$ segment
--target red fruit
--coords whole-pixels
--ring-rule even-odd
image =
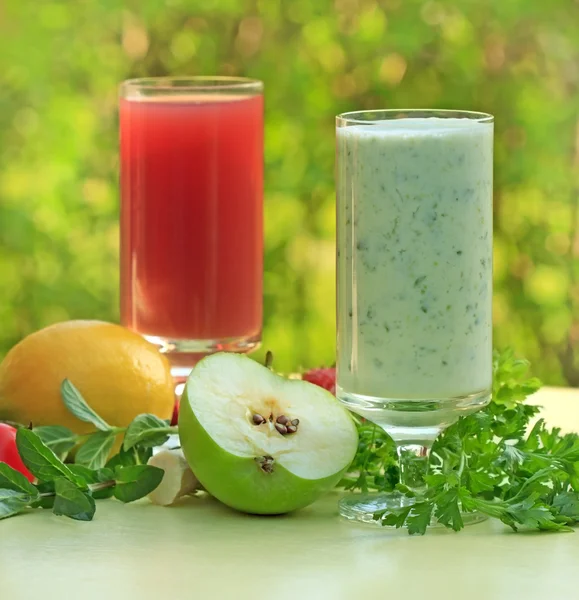
[[[323,368],[311,369],[302,375],[302,379],[319,386],[329,391],[333,394],[335,394],[336,380],[336,370],[333,366],[329,368]]]
[[[4,462],[14,469],[23,474],[29,481],[33,481],[34,477],[28,470],[21,459],[16,444],[16,429],[8,424],[0,423],[0,462]]]
[[[179,410],[180,404],[180,399],[177,395],[170,424],[171,426],[175,426],[178,425]]]

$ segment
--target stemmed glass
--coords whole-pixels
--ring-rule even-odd
[[[398,448],[401,482],[420,495],[428,468],[430,448],[440,432],[461,417],[482,408],[490,401],[492,373],[492,254],[493,116],[469,111],[415,110],[376,110],[345,113],[337,117],[337,397],[348,408],[378,425],[392,437]],[[406,505],[410,500],[400,493],[380,494],[349,494],[339,502],[342,517],[372,523],[374,512]]]

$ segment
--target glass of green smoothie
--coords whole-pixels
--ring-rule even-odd
[[[429,462],[429,450],[440,432],[459,418],[483,407],[490,401],[492,377],[493,116],[481,113],[444,110],[377,110],[345,113],[337,117],[336,145],[337,215],[337,396],[346,407],[383,428],[397,442],[402,483],[420,495]],[[351,494],[341,499],[340,512],[346,518],[372,523],[374,512],[399,507],[413,501],[403,494]]]

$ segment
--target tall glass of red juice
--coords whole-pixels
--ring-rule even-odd
[[[120,90],[121,222],[121,323],[157,344],[170,357],[175,377],[184,377],[202,356],[221,350],[247,352],[259,346],[262,323],[263,221],[263,86],[260,81],[229,77],[198,77],[194,78],[149,78],[124,81]]]

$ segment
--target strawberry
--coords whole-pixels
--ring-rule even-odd
[[[325,368],[318,368],[309,370],[302,375],[302,379],[319,386],[329,391],[333,394],[335,394],[336,382],[336,369],[333,367],[329,367]]]

